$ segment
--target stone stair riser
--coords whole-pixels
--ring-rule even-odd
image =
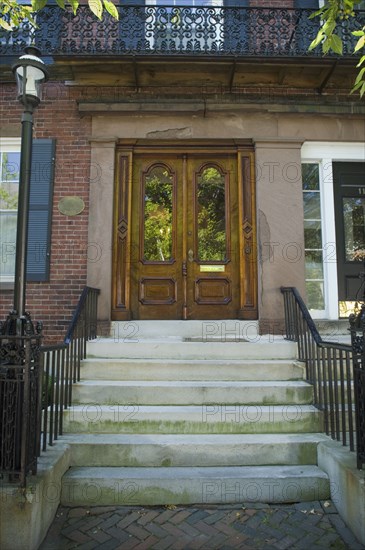
[[[221,380],[231,381],[284,380],[303,380],[304,374],[303,365],[292,360],[279,362],[239,361],[235,364],[231,362],[222,360],[218,362],[212,360],[204,362],[196,360],[188,362],[183,360],[179,362],[171,360],[164,363],[158,360],[135,360],[88,359],[82,362],[81,368],[82,380],[98,380],[106,379],[111,380],[163,380],[167,381],[182,380],[198,381]]]
[[[278,446],[274,444],[230,445],[220,448],[216,446],[204,445],[197,446],[179,445],[151,445],[115,444],[111,443],[107,445],[83,444],[72,444],[71,449],[71,466],[98,466],[103,467],[107,466],[142,467],[182,467],[235,466],[280,465],[293,465],[308,464],[315,465],[317,461],[317,443],[302,442]]]
[[[95,403],[102,397],[102,403],[121,405],[131,403],[138,405],[201,405],[213,403],[222,403],[226,405],[245,404],[245,405],[260,404],[310,404],[313,400],[313,388],[309,385],[302,385],[262,386],[258,385],[244,386],[233,385],[228,386],[218,385],[214,387],[209,386],[175,385],[161,386],[154,384],[149,387],[138,386],[138,383],[132,386],[120,385],[114,385],[111,381],[110,385],[86,384],[78,384],[73,387],[73,401],[80,404]]]
[[[258,433],[295,433],[299,432],[310,433],[322,431],[322,414],[317,410],[306,405],[302,405],[282,407],[269,406],[209,405],[191,408],[177,407],[172,411],[169,407],[142,407],[133,404],[120,406],[116,405],[105,406],[95,405],[74,406],[64,412],[64,431],[72,433],[183,433],[245,433],[249,434]]]
[[[259,502],[276,503],[323,500],[329,498],[329,479],[314,467],[303,466],[282,472],[281,467],[276,474],[275,467],[265,468],[229,468],[229,475],[221,468],[207,468],[195,469],[193,475],[191,469],[181,468],[146,468],[140,469],[124,468],[75,468],[65,475],[62,487],[61,504],[66,506],[95,505],[122,505],[197,504]]]
[[[210,360],[226,360],[230,359],[237,360],[260,359],[258,360],[271,359],[293,359],[296,355],[296,345],[287,343],[262,342],[249,344],[240,342],[229,344],[228,347],[223,343],[207,342],[203,343],[174,341],[176,342],[144,341],[123,343],[104,340],[90,342],[88,348],[88,357],[128,359],[155,359]]]
[[[179,338],[180,340],[190,338],[205,340],[212,338],[217,338],[221,340],[235,340],[246,339],[251,342],[255,342],[260,338],[258,321],[252,320],[248,321],[236,320],[208,320],[204,321],[190,320],[170,321],[166,320],[152,321],[141,321],[137,320],[129,321],[115,321],[111,323],[107,323],[103,330],[102,323],[99,323],[98,335],[120,342],[128,342],[132,340],[155,339],[167,338],[165,339]]]

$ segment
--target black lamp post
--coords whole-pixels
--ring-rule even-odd
[[[4,333],[18,335],[33,332],[33,327],[29,314],[25,312],[26,289],[26,275],[28,232],[30,181],[32,153],[33,111],[39,104],[41,100],[41,86],[48,78],[48,73],[43,61],[39,58],[40,52],[36,47],[30,46],[25,49],[25,54],[11,67],[16,78],[18,89],[17,97],[24,107],[22,118],[21,148],[19,182],[18,212],[17,219],[16,253],[14,299],[14,310],[10,313],[3,329]]]
[[[41,411],[42,377],[42,367],[40,359],[40,351],[42,324],[37,322],[35,330],[29,313],[25,312],[26,294],[26,276],[30,183],[32,153],[33,111],[41,100],[41,84],[49,78],[44,64],[38,56],[40,52],[35,47],[28,47],[25,54],[19,58],[12,68],[17,80],[18,90],[18,98],[24,108],[22,119],[21,145],[17,225],[14,297],[14,308],[9,314],[5,322],[0,322],[0,403],[2,407],[0,414],[0,455],[7,457],[0,463],[1,473],[9,473],[9,480],[19,479],[23,488],[28,471],[36,472],[37,458],[39,451],[39,442]]]

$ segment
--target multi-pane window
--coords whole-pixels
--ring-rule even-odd
[[[17,213],[19,182],[20,152],[20,140],[14,139],[1,140],[0,147],[0,282],[10,282],[14,280]]]
[[[319,167],[319,163],[303,163],[302,168],[303,194],[304,217],[305,257],[305,271],[307,302],[308,309],[313,310],[325,310],[324,289],[323,248],[322,239],[321,202],[320,190]]]

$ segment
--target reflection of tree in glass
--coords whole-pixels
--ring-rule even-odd
[[[19,153],[3,153],[2,158],[1,174],[0,193],[0,209],[9,210],[16,210],[18,202],[18,191],[19,169]]]
[[[164,166],[159,166],[152,169],[145,180],[144,233],[144,259],[150,261],[167,261],[172,259],[172,199],[173,177]]]
[[[345,238],[346,259],[349,261],[363,261],[364,257],[365,241],[365,229],[364,202],[362,198],[344,198],[343,203],[343,207]]]
[[[202,261],[222,261],[226,259],[226,232],[225,209],[225,179],[215,167],[209,167],[204,169],[203,173],[199,176],[197,188],[198,216],[197,222],[198,226],[198,258]]]

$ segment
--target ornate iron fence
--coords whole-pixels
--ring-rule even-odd
[[[365,305],[363,304],[359,313],[357,316],[353,315],[350,316],[350,326],[351,340],[353,352],[354,374],[354,385],[355,399],[356,419],[357,449],[357,459],[359,469],[365,462],[365,348],[364,344],[365,340]]]
[[[298,343],[298,358],[306,364],[306,380],[314,386],[314,405],[324,413],[324,431],[333,439],[341,441],[344,446],[348,445],[351,451],[357,451],[357,465],[359,469],[365,464],[365,455],[364,451],[365,439],[365,384],[363,355],[359,354],[357,362],[351,345],[322,340],[313,320],[297,289],[293,287],[281,287],[284,298],[285,326],[287,339]],[[356,381],[354,393],[354,377]],[[356,374],[357,368],[360,374]],[[353,365],[353,356],[355,360]]]
[[[86,287],[82,293],[63,343],[57,345],[41,346],[41,335],[25,336],[0,336],[0,478],[18,482],[23,488],[26,483],[26,477],[29,473],[35,474],[37,470],[37,456],[50,445],[63,433],[62,412],[70,406],[72,401],[72,384],[80,379],[80,362],[86,357],[86,341],[96,338],[97,308],[98,289]],[[15,357],[14,353],[15,349],[21,350]]]
[[[0,32],[0,54],[5,56],[22,55],[25,46],[34,42],[44,55],[57,56],[117,56],[122,55],[141,56],[230,56],[291,57],[296,56],[317,57],[322,55],[319,49],[308,53],[308,47],[316,35],[320,24],[318,19],[308,19],[313,10],[280,8],[214,6],[183,6],[127,5],[118,5],[119,20],[114,19],[105,12],[101,22],[93,16],[87,5],[80,5],[75,17],[70,9],[62,10],[57,6],[47,6],[37,14],[37,30],[27,23],[12,32]],[[365,25],[365,12],[358,11],[355,23],[344,20],[337,32],[344,42],[344,55],[351,55],[357,39],[349,32]]]
[[[41,411],[41,368],[40,353],[41,333],[34,335],[15,336],[9,335],[0,335],[0,477],[6,477],[8,481],[19,481],[21,486],[25,486],[25,479],[28,472],[35,474],[37,469],[37,460],[39,448],[39,431]]]

